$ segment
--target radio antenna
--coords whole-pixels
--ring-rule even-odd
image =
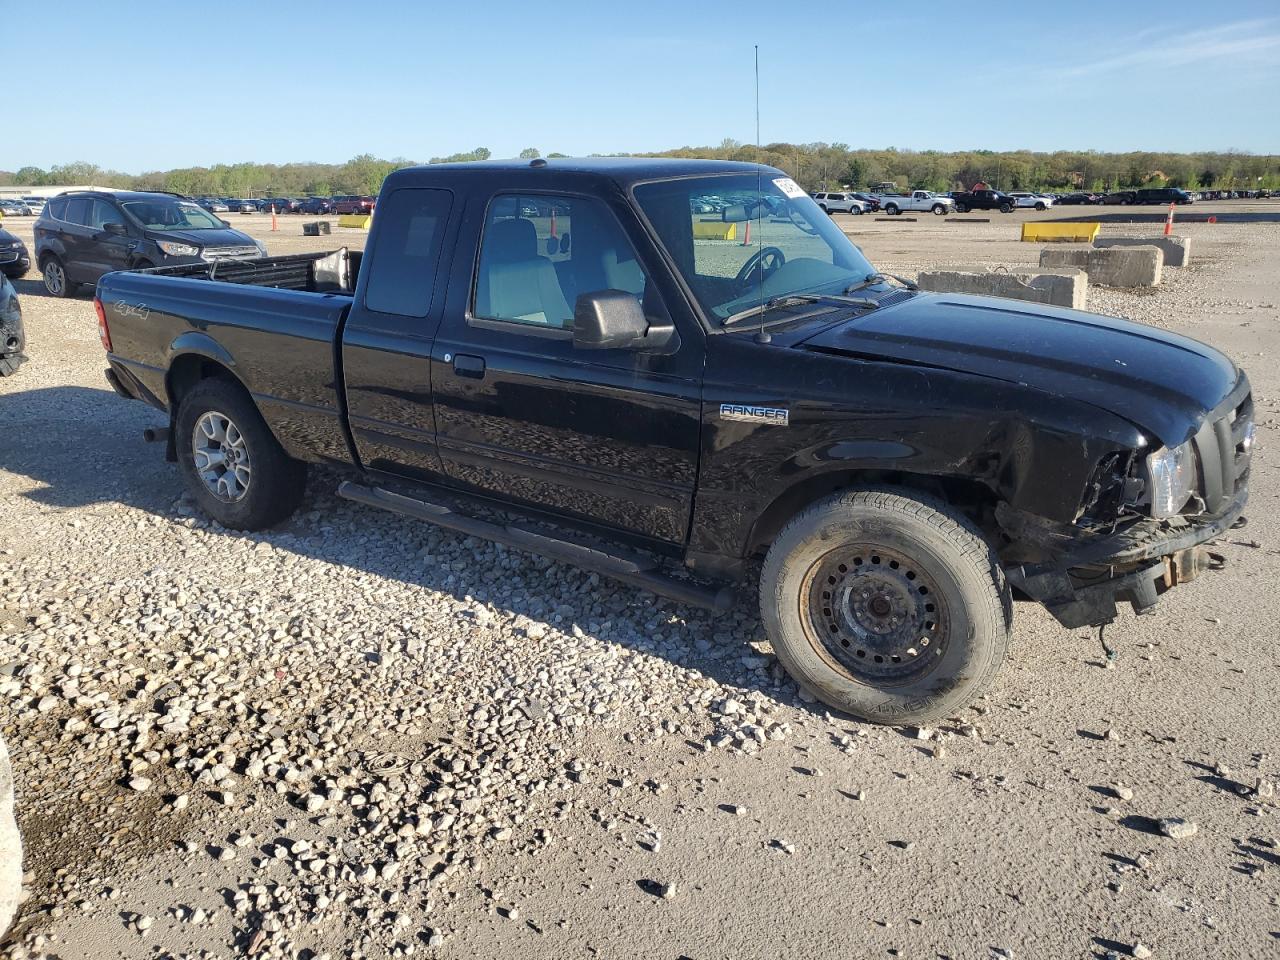
[[[756,206],[749,213],[747,224],[748,230],[750,225],[750,215],[763,206],[762,171],[760,167],[762,156],[762,150],[760,129],[759,66],[759,49],[757,43],[754,48],[756,156],[758,185],[757,189]],[[771,342],[771,337],[765,329],[765,319],[763,285],[764,274],[762,257],[757,263],[760,327],[755,338],[756,342],[764,344]],[[757,227],[757,257],[763,249],[761,230]],[[760,227],[764,226],[762,219]]]

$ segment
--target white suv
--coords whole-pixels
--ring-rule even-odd
[[[1053,198],[1044,195],[1025,192],[1012,192],[1008,195],[1015,199],[1017,208],[1033,208],[1037,210],[1044,210],[1054,204]]]
[[[833,193],[821,192],[811,195],[823,211],[832,214],[836,212],[843,212],[858,215],[865,213],[868,205],[863,201],[856,199],[852,193],[838,192]]]

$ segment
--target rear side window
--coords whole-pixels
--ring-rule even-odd
[[[67,212],[64,218],[68,223],[88,226],[92,202],[89,198],[73,198],[68,201]]]
[[[413,317],[426,317],[430,308],[444,232],[452,202],[452,195],[448,190],[430,189],[401,189],[393,192],[379,207],[377,245],[369,264],[369,274],[365,290],[365,307],[374,311]]]

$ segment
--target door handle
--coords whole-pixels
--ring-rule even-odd
[[[478,356],[462,354],[457,354],[454,358],[453,368],[456,375],[469,378],[480,379],[484,377],[486,368],[484,359]]]

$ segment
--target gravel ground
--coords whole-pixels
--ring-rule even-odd
[[[737,612],[718,619],[582,572],[336,500],[333,477],[316,471],[303,511],[285,527],[257,536],[225,531],[196,514],[174,468],[140,434],[161,416],[106,391],[91,302],[47,299],[34,279],[21,281],[31,362],[0,386],[0,733],[10,744],[27,853],[27,899],[4,950],[15,958],[214,957],[948,957],[1268,957],[1280,953],[1280,812],[1275,805],[1280,556],[1271,441],[1280,384],[1280,226],[1187,225],[1197,262],[1148,294],[1091,290],[1091,308],[1185,332],[1223,347],[1251,371],[1260,428],[1250,526],[1223,545],[1230,569],[1173,592],[1150,616],[1124,615],[1106,634],[1119,659],[1107,670],[1095,633],[1062,631],[1037,607],[1019,606],[1012,659],[984,702],[935,730],[900,731],[852,723],[803,701],[768,649],[747,587]],[[906,275],[935,264],[1036,261],[1011,224],[886,223],[837,218],[881,268]],[[361,233],[302,239],[298,218],[237,217],[276,252],[362,244]],[[1107,235],[1140,235],[1147,227],[1105,227]]]

